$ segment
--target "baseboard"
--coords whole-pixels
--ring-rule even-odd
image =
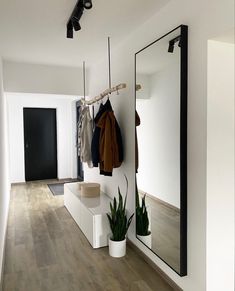
[[[6,257],[6,245],[7,229],[6,227],[5,236],[4,242],[3,255],[2,266],[1,270],[0,279],[0,291],[3,291],[3,287],[4,273],[4,269]]]
[[[57,178],[56,179],[42,180],[28,181],[29,182],[33,182],[38,183],[36,182],[40,183],[43,182],[47,183],[48,181],[48,183],[54,181],[62,182],[75,180],[77,179],[69,178],[60,178],[62,179]],[[25,182],[16,182],[10,184],[13,186],[21,185],[25,185],[27,184],[26,180]]]
[[[11,186],[21,185],[25,185],[27,183],[25,182],[13,182],[15,183],[11,183]]]
[[[127,242],[130,247],[142,257],[144,261],[152,267],[172,288],[176,291],[183,291],[171,278],[156,265],[152,260],[137,247],[133,242],[128,239]]]
[[[165,201],[160,199],[160,198],[154,196],[141,190],[139,190],[140,195],[143,196],[145,195],[153,200],[157,201],[159,203],[164,205],[169,208],[174,210],[175,211],[180,212],[180,208],[177,207]]]
[[[3,285],[4,275],[4,271],[6,256],[6,247],[7,233],[7,229],[9,217],[9,212],[10,200],[9,202],[7,212],[7,218],[5,228],[4,238],[3,255],[1,265],[3,266],[1,266],[0,283],[0,291],[3,291]]]
[[[58,178],[57,180],[61,182],[74,180],[71,178]]]
[[[52,181],[64,182],[69,181],[77,181],[77,178],[73,178],[69,177],[70,178],[60,178],[45,180],[38,180],[32,181],[30,182],[35,182],[35,183],[39,182],[43,182],[44,181],[46,183]],[[23,185],[27,184],[26,180],[25,182],[17,182],[11,183],[12,186]]]
[[[66,178],[62,179],[58,179],[59,182],[75,182],[82,181],[78,178]]]

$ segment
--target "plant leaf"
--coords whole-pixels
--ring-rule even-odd
[[[127,184],[127,188],[125,197],[124,202],[119,186],[118,189],[118,202],[116,198],[114,198],[113,203],[110,203],[110,209],[111,213],[107,213],[107,215],[111,231],[112,231],[112,239],[115,241],[120,241],[124,239],[125,237],[134,215],[133,213],[129,219],[127,219],[126,206],[127,197],[128,189],[128,180],[126,176],[125,176]]]

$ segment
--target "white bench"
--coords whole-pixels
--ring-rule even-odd
[[[108,236],[110,233],[110,229],[108,219],[106,213],[110,211],[110,206],[111,198],[105,194],[101,192],[100,197],[89,198],[85,197],[81,197],[80,192],[78,189],[78,183],[68,183],[64,185],[64,204],[77,224],[89,241],[93,248],[103,247],[108,245]]]

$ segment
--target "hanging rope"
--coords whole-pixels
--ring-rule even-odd
[[[111,59],[110,50],[111,52],[110,45],[110,37],[108,37],[108,64],[109,78],[109,89],[111,89]]]
[[[83,61],[83,80],[84,94],[84,100],[86,100],[86,76],[85,65],[85,61]]]
[[[109,95],[113,92],[117,92],[117,95],[119,95],[119,90],[123,89],[127,87],[126,83],[121,83],[114,87],[112,87],[111,78],[111,58],[110,37],[108,37],[108,67],[109,89],[107,89],[103,92],[97,96],[91,99],[86,101],[85,98],[85,61],[84,64],[83,68],[84,82],[84,98],[82,99],[81,100],[83,104],[90,105],[94,104],[101,100],[105,97],[108,96],[109,99]]]

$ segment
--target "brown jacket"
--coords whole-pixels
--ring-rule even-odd
[[[97,124],[97,126],[101,128],[99,143],[100,165],[100,172],[101,174],[105,174],[107,176],[112,176],[112,172],[113,168],[121,167],[120,166],[122,162],[119,156],[119,147],[117,137],[116,126],[116,122],[115,117],[113,111],[105,111],[107,112],[103,113]]]

